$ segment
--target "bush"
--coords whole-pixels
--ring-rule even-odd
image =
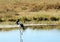
[[[17,21],[14,19],[9,19],[8,21],[13,22]]]
[[[60,18],[52,17],[49,19],[52,21],[58,21],[59,19]]]
[[[44,21],[48,21],[49,19],[48,18],[44,18]]]
[[[33,20],[37,20],[37,18],[33,17]]]
[[[43,17],[39,17],[38,20],[38,21],[42,21],[43,19]]]
[[[31,21],[31,20],[25,17],[24,20],[25,21]]]
[[[4,20],[0,18],[0,22],[4,22],[6,20]]]

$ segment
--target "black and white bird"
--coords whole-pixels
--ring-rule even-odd
[[[23,29],[24,30],[25,30],[24,26],[22,22],[18,22],[20,21],[19,18],[16,22],[16,24],[21,26]]]

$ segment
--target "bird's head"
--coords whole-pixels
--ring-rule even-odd
[[[20,19],[17,20],[20,21]]]

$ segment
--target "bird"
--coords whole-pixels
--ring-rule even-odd
[[[16,22],[16,24],[21,26],[23,29],[24,30],[25,30],[24,26],[22,22],[18,22],[20,21],[19,18]]]

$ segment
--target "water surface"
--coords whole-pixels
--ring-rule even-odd
[[[39,29],[41,30],[35,30],[37,29],[33,30],[28,28],[29,29],[26,29],[23,33],[23,42],[60,42],[60,30],[54,29],[49,30],[45,30]],[[0,31],[0,42],[20,42],[20,32],[17,28],[17,30],[13,29],[15,30],[7,31]]]

